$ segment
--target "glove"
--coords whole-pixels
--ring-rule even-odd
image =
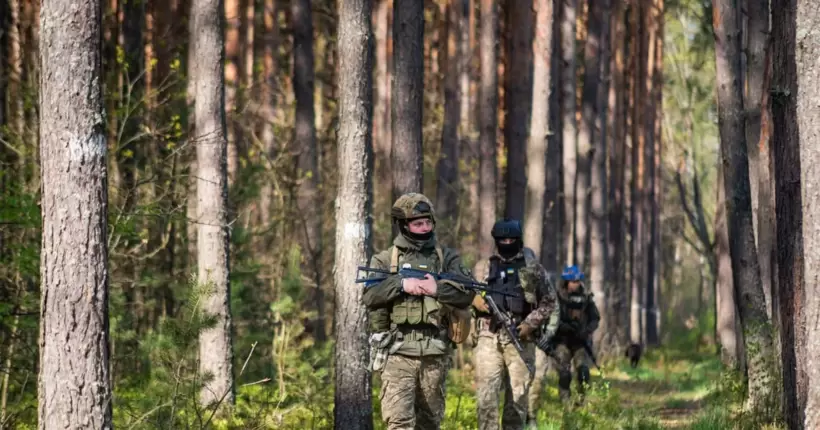
[[[477,294],[476,294],[473,299],[472,304],[476,309],[482,312],[488,313],[489,312],[489,308],[486,302],[481,295]]]
[[[522,340],[528,341],[531,337],[531,335],[535,330],[535,328],[523,321],[517,328],[519,337]]]

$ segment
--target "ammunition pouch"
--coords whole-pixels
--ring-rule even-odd
[[[433,298],[428,296],[411,296],[398,300],[393,306],[391,312],[391,322],[396,325],[410,325],[427,324],[438,325],[439,313],[441,306],[439,302]]]

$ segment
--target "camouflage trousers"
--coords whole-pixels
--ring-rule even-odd
[[[445,391],[446,376],[451,364],[450,355],[442,355],[418,357],[412,357],[397,355],[389,355],[381,375],[382,384],[380,394],[381,412],[389,430],[439,429],[445,410]]]
[[[583,382],[589,382],[589,371],[591,363],[586,351],[582,345],[558,343],[555,347],[553,357],[559,376],[559,394],[562,401],[569,401],[570,393],[570,388],[572,380],[572,372],[571,368],[574,363],[580,388],[579,391],[584,392]]]
[[[483,330],[479,335],[475,349],[475,362],[477,389],[478,428],[482,430],[499,429],[498,405],[500,392],[504,390],[503,429],[523,429],[527,420],[528,397],[532,376],[514,346],[507,338],[506,333],[496,334]],[[525,358],[531,365],[534,360],[534,344],[530,342],[522,342]]]
[[[545,379],[550,363],[550,359],[545,352],[538,348],[535,348],[535,374],[528,393],[528,425],[534,425],[536,421],[538,410],[543,392]]]

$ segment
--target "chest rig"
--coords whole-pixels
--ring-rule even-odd
[[[427,296],[412,296],[406,294],[394,302],[391,311],[391,326],[401,331],[405,331],[411,337],[417,337],[434,336],[439,334],[439,328],[442,322],[440,316],[441,305],[435,298]],[[413,252],[402,254],[396,246],[392,247],[391,254],[390,271],[394,272],[406,267],[439,273],[443,270],[443,250],[437,243],[434,254],[427,255],[421,250]]]
[[[512,261],[506,262],[502,260],[497,256],[490,257],[490,268],[489,272],[490,276],[488,282],[492,289],[507,294],[488,293],[492,298],[502,312],[508,312],[517,322],[521,320],[533,310],[533,306],[525,301],[520,281],[519,272],[526,265],[526,261],[522,258],[518,258]]]

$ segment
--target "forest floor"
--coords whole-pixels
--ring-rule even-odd
[[[737,394],[743,390],[725,370],[714,353],[672,350],[668,348],[649,351],[636,369],[631,368],[625,358],[606,363],[602,372],[594,369],[592,373],[592,385],[583,406],[566,409],[559,404],[556,371],[549,370],[538,416],[538,429],[560,430],[587,429],[601,430],[612,429],[688,429],[707,430],[732,428],[732,418],[737,408]],[[442,429],[476,429],[475,388],[474,377],[468,364],[464,369],[451,372],[447,398],[447,410]]]

